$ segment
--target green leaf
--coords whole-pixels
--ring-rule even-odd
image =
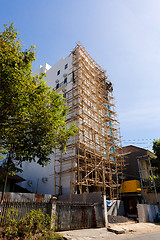
[[[68,110],[65,106],[63,97],[55,92],[55,90],[50,89],[43,80],[44,74],[32,76],[32,64],[35,59],[35,48],[33,45],[24,51],[22,49],[21,40],[19,39],[19,35],[12,22],[9,26],[5,25],[5,30],[0,33],[0,152],[3,153],[4,149],[11,157],[9,165],[9,172],[19,172],[23,161],[37,161],[37,163],[43,166],[47,165],[50,161],[50,155],[53,151],[54,148],[58,148],[64,151],[67,144],[68,139],[77,132],[77,128],[73,125],[67,127],[65,119]]]

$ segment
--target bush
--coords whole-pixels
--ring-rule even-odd
[[[3,218],[3,225],[2,223],[3,231],[3,235],[4,239],[11,240],[11,239],[28,240],[33,240],[31,239],[38,240],[59,240],[63,239],[63,237],[57,233],[55,233],[51,228],[50,230],[51,224],[51,220],[49,216],[49,215],[43,213],[40,209],[38,210],[31,210],[29,214],[28,212],[25,217],[20,219],[20,220],[17,219],[18,213],[18,211],[13,208],[10,209],[6,211],[6,216],[0,218]]]

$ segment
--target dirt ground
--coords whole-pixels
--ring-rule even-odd
[[[66,231],[61,232],[62,235],[68,239],[66,240],[110,240],[127,239],[131,239],[136,237],[137,236],[149,233],[158,232],[160,232],[160,224],[148,223],[123,223],[119,224],[109,224],[109,225],[113,230],[116,229],[123,230],[126,232],[122,234],[116,234],[113,232],[108,231],[106,228],[97,228],[76,230]]]

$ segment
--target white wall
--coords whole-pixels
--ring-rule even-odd
[[[63,82],[65,77],[64,78],[64,74],[67,74],[67,78],[68,82],[71,80],[71,74],[70,74],[72,70],[72,55],[69,55],[69,56],[60,60],[52,67],[46,72],[46,78],[44,79],[47,83],[47,85],[53,88],[56,87],[56,80],[59,80],[59,83]],[[66,86],[68,90],[68,87],[71,85],[68,83],[67,84]],[[68,64],[68,68],[66,69],[65,70],[65,65]],[[57,77],[57,73],[59,69],[60,71],[60,73]],[[62,93],[59,88],[58,93]]]
[[[45,194],[53,194],[55,193],[54,174],[54,155],[55,154],[51,155],[51,164],[43,168],[41,166],[34,162],[30,163],[27,162],[23,164],[23,173],[19,174],[21,176],[27,181],[20,183],[19,184],[19,185],[25,188],[26,188],[32,192],[42,193]],[[67,91],[72,88],[71,77],[72,79],[72,74],[70,74],[72,70],[72,56],[71,54],[65,58],[63,58],[57,62],[54,66],[51,67],[50,65],[46,64],[44,66],[40,66],[34,71],[33,75],[38,74],[40,74],[40,72],[45,72],[47,76],[44,80],[46,81],[48,86],[55,88],[57,83],[56,84],[56,80],[59,80],[59,83],[63,82],[65,77],[68,77],[67,78],[67,84],[65,84],[60,88],[57,91],[57,93],[63,93],[62,89],[66,88],[68,90]],[[68,194],[69,193],[70,185],[70,175],[69,173],[65,173],[62,177],[62,183],[61,181],[63,195],[64,194]],[[44,178],[47,178],[47,181],[45,183],[41,180]],[[68,64],[68,68],[64,69],[66,64]],[[57,73],[60,69],[60,73],[57,77]],[[64,74],[67,74],[67,76],[64,76]]]
[[[23,165],[23,173],[19,174],[20,175],[24,178],[26,179],[26,181],[19,184],[21,186],[28,189],[30,191],[36,193],[50,194],[54,194],[54,187],[53,180],[54,182],[54,177],[53,173],[54,173],[53,163],[54,155],[51,155],[51,164],[45,167],[41,167],[40,165],[35,162],[30,163],[28,162],[24,162]],[[44,178],[46,178],[46,181],[44,181]]]

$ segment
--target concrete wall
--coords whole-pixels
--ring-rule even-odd
[[[56,203],[56,217],[57,215],[56,225],[59,231],[60,230],[76,229],[85,228],[89,228],[94,227],[93,210],[93,206],[91,205],[67,203],[63,203]]]
[[[62,195],[58,196],[58,201],[65,202],[81,203],[90,204],[99,203],[99,204],[103,202],[102,193],[100,192],[96,192],[88,193],[84,192],[83,194],[76,194],[71,196],[71,197],[68,195]]]
[[[157,204],[157,200],[156,196],[154,192],[153,193],[149,193],[145,192],[146,203],[149,204]],[[160,204],[160,193],[156,194],[158,195],[158,198]]]
[[[46,202],[41,202],[29,201],[25,202],[21,201],[13,202],[15,201],[3,202],[0,206],[0,214],[5,217],[6,215],[6,210],[11,208],[12,207],[13,207],[18,210],[18,219],[25,217],[26,213],[30,212],[33,209],[37,210],[40,209],[51,216],[51,223],[53,224],[52,227],[55,225],[57,228],[57,230],[65,230],[74,229],[89,228],[98,226],[99,227],[103,227],[103,218],[101,210],[101,207],[95,206],[95,208],[93,204],[87,204],[79,203],[81,204],[75,203],[77,204],[71,203],[57,202],[56,200],[52,199],[50,201]],[[57,217],[57,219],[54,218],[55,214]],[[1,223],[1,218],[0,221]]]
[[[48,214],[52,217],[52,222],[56,225],[58,230],[78,229],[83,228],[100,227],[104,227],[104,207],[102,199],[102,193],[86,193],[79,195],[74,195],[75,198],[72,199],[73,202],[67,202],[68,199],[67,196],[61,196],[61,200],[63,199],[65,201],[60,201],[55,199],[56,198],[51,198],[51,195],[46,195],[23,193],[5,193],[5,200],[9,200],[0,205],[1,212],[5,216],[6,209],[13,207],[19,210],[19,218],[24,217],[26,213],[33,209],[42,209],[42,211],[46,210]],[[108,215],[119,216],[123,215],[123,202],[118,200],[119,201],[114,201],[111,207],[108,207]],[[54,213],[57,217],[56,222],[53,217]]]
[[[141,204],[137,204],[138,217],[138,221],[141,222],[154,222],[154,220],[158,211],[159,209],[160,211],[160,206],[158,205]]]
[[[114,200],[112,206],[109,207],[108,205],[107,208],[108,215],[117,216],[123,216],[125,213],[124,206],[124,202],[120,200]]]
[[[71,199],[69,195],[62,195],[58,197],[58,201],[62,201],[64,204],[68,202],[83,204],[93,204],[95,213],[95,216],[97,227],[103,227],[104,225],[104,213],[103,196],[101,192],[86,193],[86,192],[82,194],[73,195]],[[108,205],[107,210],[107,214],[113,216],[123,216],[125,213],[124,209],[124,205],[123,201],[119,200],[114,200],[112,206],[109,207]]]
[[[99,227],[104,227],[105,225],[104,212],[103,205],[99,203],[100,204],[94,204],[94,210],[95,214],[96,226]]]

